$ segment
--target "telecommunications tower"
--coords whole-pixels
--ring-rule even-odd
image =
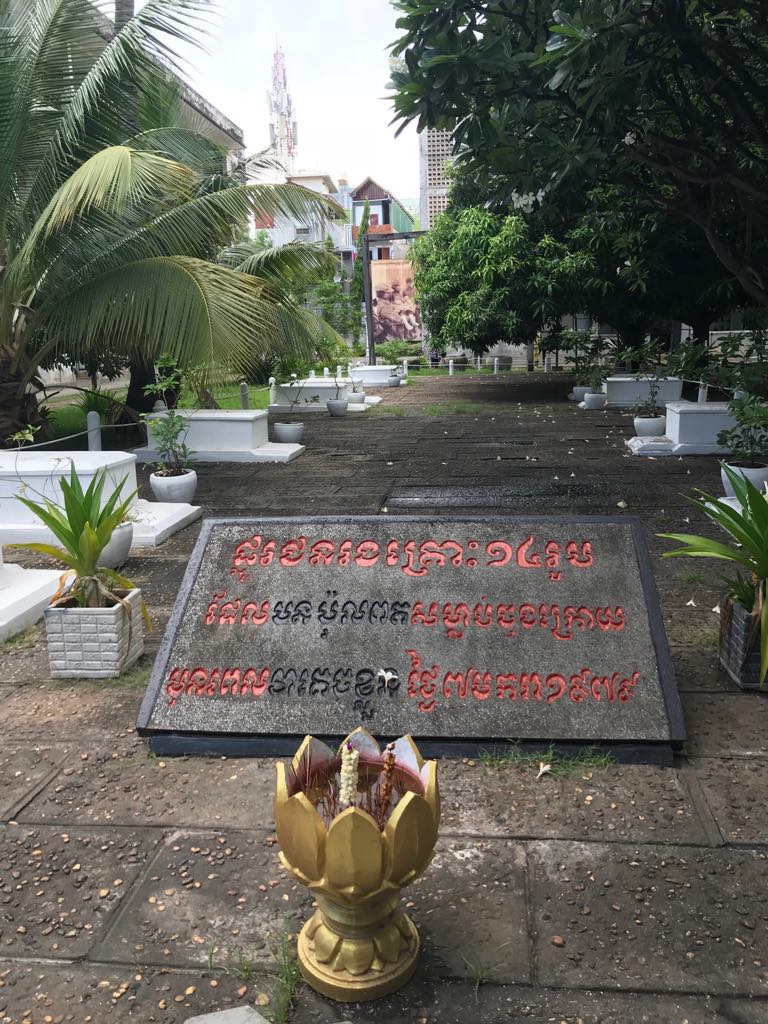
[[[268,102],[270,114],[270,145],[275,155],[289,175],[295,171],[297,136],[297,129],[292,100],[288,89],[285,65],[285,55],[278,45],[273,57],[272,76],[272,87],[268,95]]]

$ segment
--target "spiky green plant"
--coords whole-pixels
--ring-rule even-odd
[[[699,498],[693,499],[709,518],[729,534],[734,543],[726,544],[698,535],[661,533],[659,537],[671,539],[681,543],[683,547],[663,553],[663,557],[683,556],[720,559],[733,563],[745,570],[754,588],[754,604],[751,610],[755,618],[754,642],[759,629],[761,661],[759,682],[764,685],[768,669],[768,603],[766,599],[766,581],[768,577],[768,501],[766,496],[741,474],[721,463],[732,487],[740,508],[735,509],[725,502],[697,488]],[[741,577],[733,583],[730,593],[745,593],[744,581]],[[729,596],[721,613],[727,616],[733,596]]]
[[[217,253],[246,236],[255,216],[319,224],[341,212],[330,200],[292,184],[266,184],[255,179],[268,161],[253,158],[228,168],[225,150],[185,124],[175,47],[197,40],[205,30],[212,0],[149,0],[118,32],[102,12],[111,6],[102,0],[0,0],[0,440],[34,418],[37,403],[28,386],[40,361],[64,352],[74,359],[107,344],[113,354],[150,360],[163,353],[180,365],[205,364],[222,375],[242,373],[258,355],[270,351],[307,355],[321,336],[335,333],[292,299],[288,283],[298,271],[312,274],[328,262],[322,247],[292,244],[255,258],[251,252],[228,252],[217,262]]]
[[[9,545],[48,555],[64,563],[68,568],[62,575],[58,589],[51,602],[57,604],[75,601],[82,607],[97,608],[124,602],[116,590],[131,590],[136,585],[112,569],[99,565],[99,559],[116,528],[124,521],[135,492],[121,500],[121,493],[128,477],[123,479],[102,505],[102,496],[106,480],[106,470],[97,472],[84,492],[73,464],[69,480],[60,479],[63,506],[59,506],[47,499],[41,503],[19,495],[19,500],[38,517],[57,539],[61,546],[38,542]]]

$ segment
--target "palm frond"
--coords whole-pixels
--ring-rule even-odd
[[[267,249],[245,241],[222,251],[216,257],[217,262],[243,273],[269,281],[278,287],[289,289],[298,284],[308,284],[318,280],[326,273],[333,270],[336,261],[334,255],[321,243],[307,243],[293,242]]]
[[[222,372],[242,372],[256,357],[281,349],[286,355],[307,356],[312,350],[319,322],[269,289],[265,282],[200,259],[176,256],[139,261],[110,271],[74,290],[62,305],[52,311],[41,327],[41,334],[57,337],[59,346],[71,353],[85,351],[107,338],[113,351],[131,353],[138,350],[152,358],[164,353],[183,364],[205,364]]]

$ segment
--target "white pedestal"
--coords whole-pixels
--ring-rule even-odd
[[[106,482],[102,497],[103,501],[125,480],[121,495],[127,497],[137,488],[135,455],[123,452],[26,452],[0,451],[0,544],[31,541],[59,544],[54,536],[35,515],[18,500],[20,493],[37,502],[47,499],[61,507],[62,498],[59,480],[69,478],[73,464],[84,489],[100,469],[106,470]],[[151,502],[134,498],[131,509],[134,526],[133,548],[158,545],[182,528],[201,516],[201,507],[183,503],[167,503]]]
[[[392,364],[378,364],[374,366],[358,366],[352,367],[350,375],[353,380],[361,383],[366,387],[384,387],[388,386],[388,381],[393,371],[399,373],[402,369],[402,365]],[[405,384],[408,379],[404,377],[401,383]]]
[[[606,406],[614,408],[629,408],[642,402],[648,402],[650,395],[650,383],[648,378],[637,380],[633,375],[615,375],[607,378],[603,386],[606,397]],[[681,395],[683,382],[680,378],[670,377],[659,380],[659,388],[656,401],[661,408],[668,402],[678,401]]]
[[[727,450],[718,446],[717,437],[720,431],[733,427],[735,422],[728,409],[728,403],[700,403],[681,401],[666,403],[666,433],[663,437],[631,438],[624,442],[633,454],[651,456],[727,454]]]
[[[666,436],[671,440],[673,447],[673,454],[724,454],[728,451],[717,445],[717,437],[720,431],[730,429],[736,424],[729,410],[727,402],[698,403],[681,401],[668,403],[666,407]]]
[[[22,631],[36,622],[42,615],[59,585],[60,572],[52,570],[26,569],[18,565],[3,562],[2,548],[0,548],[0,643]]]
[[[183,439],[191,451],[193,461],[236,462],[271,462],[288,463],[300,455],[306,450],[303,445],[270,442],[268,438],[268,413],[264,410],[205,410],[175,409],[175,413],[187,421],[187,429]],[[137,449],[135,454],[138,462],[158,462],[158,456],[150,433],[148,446]],[[163,417],[164,413],[156,413],[151,418]]]

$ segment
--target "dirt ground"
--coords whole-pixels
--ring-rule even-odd
[[[468,759],[441,763],[443,818],[436,859],[404,897],[423,938],[423,957],[415,980],[397,996],[366,1006],[339,1007],[298,986],[289,1018],[298,1024],[377,1021],[393,1024],[455,1024],[525,1021],[534,1024],[757,1024],[768,1020],[768,812],[764,794],[768,761],[768,698],[738,691],[717,669],[719,572],[680,560],[661,560],[660,530],[700,531],[706,521],[685,499],[695,485],[717,492],[719,472],[715,458],[643,459],[628,456],[622,441],[633,432],[626,413],[582,411],[564,399],[570,382],[560,375],[428,378],[385,392],[382,407],[364,417],[306,416],[307,453],[289,466],[201,464],[198,497],[206,515],[430,512],[635,514],[646,529],[685,714],[689,740],[673,767],[583,765],[536,780],[536,768]],[[39,629],[0,647],[0,1024],[158,1022],[179,1024],[194,1015],[249,1002],[280,1020],[287,976],[275,948],[280,934],[295,934],[311,907],[306,892],[279,868],[272,819],[273,764],[270,760],[157,759],[133,730],[147,676],[200,525],[130,559],[124,571],[143,588],[156,628],[141,666],[122,679],[100,684],[49,680],[44,637]],[[436,489],[450,484],[475,494],[463,508],[440,508]]]

